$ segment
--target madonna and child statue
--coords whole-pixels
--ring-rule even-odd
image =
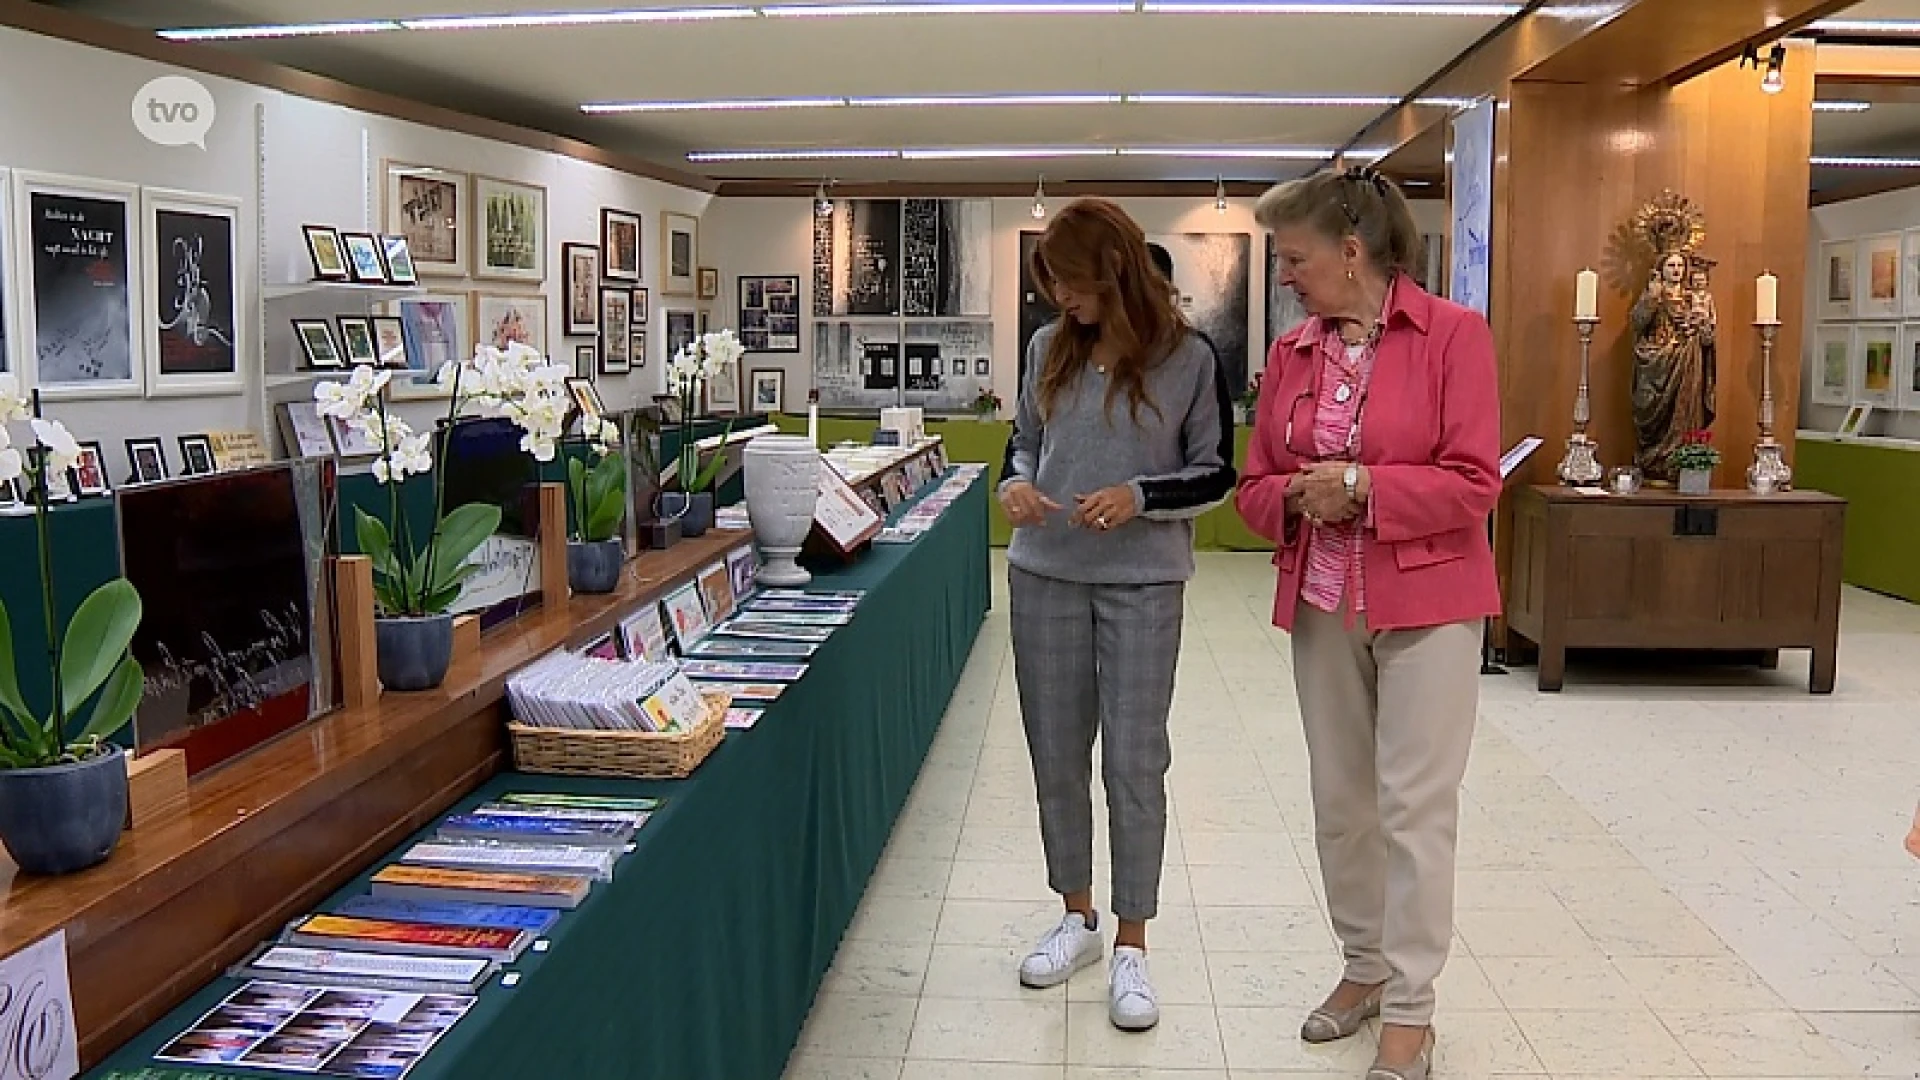
[[[1715,340],[1717,319],[1709,288],[1712,262],[1699,252],[1705,238],[1704,218],[1698,208],[1683,197],[1668,191],[1639,210],[1632,228],[1653,262],[1631,313],[1634,347],[1632,405],[1636,436],[1636,463],[1650,481],[1671,482],[1677,473],[1670,459],[1690,434],[1710,428],[1715,416],[1716,371]]]

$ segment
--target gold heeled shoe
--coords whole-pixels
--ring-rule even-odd
[[[1398,1066],[1386,1066],[1376,1062],[1365,1075],[1365,1080],[1430,1080],[1436,1040],[1433,1030],[1429,1027],[1420,1053],[1413,1062]]]
[[[1351,1037],[1359,1031],[1366,1021],[1379,1015],[1382,1007],[1383,988],[1377,988],[1358,1004],[1346,1010],[1333,1010],[1324,1005],[1313,1010],[1304,1021],[1301,1031],[1301,1038],[1308,1043],[1321,1044]]]

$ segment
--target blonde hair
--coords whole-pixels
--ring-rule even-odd
[[[1261,196],[1255,208],[1256,221],[1268,231],[1303,225],[1337,244],[1350,235],[1358,239],[1370,262],[1385,273],[1413,272],[1421,258],[1423,242],[1404,196],[1395,184],[1378,171],[1366,167],[1342,172],[1324,172],[1276,185]]]

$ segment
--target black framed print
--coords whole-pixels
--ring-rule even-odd
[[[324,319],[293,319],[292,324],[296,338],[301,347],[308,370],[337,369],[347,366],[333,334],[331,325]]]
[[[80,453],[71,469],[73,490],[81,497],[98,497],[110,495],[111,490],[100,442],[92,441],[79,443]]]
[[[338,230],[329,225],[307,224],[302,227],[312,266],[315,280],[328,281],[351,281],[351,273]]]
[[[699,253],[699,219],[693,216],[670,211],[662,211],[662,254],[661,267],[663,295],[691,297],[696,293],[696,264]]]
[[[162,481],[169,478],[167,463],[162,442],[158,437],[143,437],[125,440],[130,467],[130,483],[146,483]]]
[[[30,383],[50,399],[137,397],[144,393],[146,368],[140,349],[144,291],[137,256],[145,249],[138,189],[135,185],[17,172],[15,209],[26,218],[20,233],[23,308],[16,354],[32,365]]]
[[[343,232],[341,238],[353,281],[370,284],[388,284],[388,276],[381,244],[371,233]]]
[[[178,440],[182,461],[182,475],[188,477],[208,475],[218,471],[210,437],[204,434],[178,436]]]
[[[637,283],[642,280],[641,254],[642,250],[643,220],[639,213],[604,207],[601,211],[601,245],[603,265],[602,272],[607,280]]]
[[[144,249],[143,278],[149,295],[145,316],[146,392],[149,397],[237,394],[246,389],[239,359],[247,354],[246,322],[240,314],[250,307],[252,282],[238,271],[240,200],[228,197],[147,188],[141,193],[147,242]]]
[[[375,338],[371,318],[364,316],[340,316],[336,319],[339,332],[339,344],[342,348],[347,364],[351,366],[367,365],[376,366],[380,364],[379,348]]]
[[[568,243],[562,247],[565,305],[565,336],[591,336],[598,332],[598,291],[601,275],[601,248],[590,244]]]
[[[412,286],[418,283],[418,274],[413,262],[407,239],[403,236],[395,234],[386,234],[379,237],[387,268],[389,282],[396,285]]]
[[[624,286],[602,286],[600,290],[600,369],[603,374],[623,375],[631,371],[631,319],[633,295],[631,289]]]
[[[781,354],[792,354],[800,352],[799,275],[743,276],[737,280],[739,336],[742,346],[747,352]]]
[[[585,344],[575,346],[575,357],[574,370],[577,377],[590,378],[595,372],[597,368],[597,349],[595,345]]]

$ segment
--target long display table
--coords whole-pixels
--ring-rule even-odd
[[[978,480],[915,545],[877,546],[855,565],[820,569],[814,588],[867,590],[856,617],[817,653],[808,674],[768,708],[754,730],[732,733],[690,779],[673,782],[562,779],[509,773],[489,778],[462,806],[511,789],[661,796],[666,799],[615,874],[553,929],[549,951],[522,957],[516,987],[490,982],[475,1008],[410,1075],[426,1080],[524,1080],[529,1077],[776,1080],[947,707],[990,602],[986,480]],[[113,1054],[104,1068],[150,1068],[152,1053],[240,983],[220,978]],[[296,1075],[198,1066],[182,1070],[259,1077]],[[333,899],[363,891],[375,866],[346,885]]]

